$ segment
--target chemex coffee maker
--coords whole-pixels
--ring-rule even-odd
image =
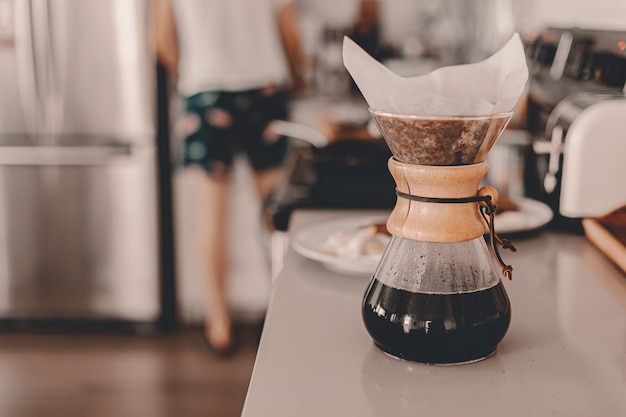
[[[498,251],[498,246],[514,249],[510,242],[501,240],[495,234],[493,221],[498,198],[497,190],[489,186],[478,188],[488,169],[486,156],[508,123],[512,113],[504,113],[487,116],[456,116],[446,117],[393,114],[371,110],[371,114],[393,154],[387,165],[396,183],[397,202],[387,221],[387,228],[392,237],[368,287],[362,305],[362,317],[367,330],[379,348],[396,357],[422,363],[437,364],[454,364],[478,361],[492,355],[510,326],[511,306],[501,278],[511,278],[512,267],[504,263]]]

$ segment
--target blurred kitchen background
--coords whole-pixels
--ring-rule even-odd
[[[204,308],[197,260],[189,248],[193,239],[194,197],[180,165],[182,143],[176,124],[182,108],[162,67],[156,63],[150,36],[151,0],[0,0],[0,328],[6,331],[0,357],[19,357],[20,342],[5,336],[27,333],[26,339],[40,333],[94,330],[149,334],[178,332],[201,323]],[[626,74],[626,3],[622,0],[363,0],[298,0],[300,31],[305,62],[306,92],[294,101],[291,121],[322,133],[331,143],[321,147],[314,136],[293,134],[293,156],[287,163],[288,177],[266,202],[256,203],[249,169],[243,159],[236,162],[233,180],[229,297],[237,324],[262,323],[273,278],[279,269],[291,210],[303,207],[392,207],[395,197],[386,166],[386,147],[369,125],[366,107],[342,66],[341,41],[345,34],[354,37],[375,56],[401,75],[422,75],[440,66],[479,61],[497,50],[516,30],[522,34],[532,75],[527,97],[521,102],[512,126],[518,134],[513,162],[506,163],[519,169],[518,181],[505,184],[514,193],[544,201],[558,212],[560,145],[553,140],[555,126],[563,133],[583,108],[604,99],[623,99]],[[255,351],[251,348],[246,363],[236,371],[248,376]],[[568,101],[569,113],[552,113],[562,100]],[[248,381],[243,376],[239,381],[240,401]]]
[[[585,107],[603,99],[622,98],[626,74],[624,44],[626,6],[618,0],[587,1],[446,0],[432,1],[375,0],[300,0],[298,4],[307,93],[294,101],[291,121],[315,128],[325,134],[332,143],[321,148],[316,147],[315,137],[308,138],[313,145],[294,138],[295,151],[288,165],[288,179],[261,208],[252,196],[254,191],[245,162],[239,161],[235,170],[233,199],[237,223],[231,225],[232,278],[230,282],[230,298],[235,314],[244,319],[262,317],[269,293],[268,278],[261,267],[269,255],[271,267],[267,274],[275,276],[288,243],[280,236],[287,230],[290,211],[296,208],[392,207],[395,201],[392,178],[387,174],[386,160],[390,155],[381,139],[373,140],[366,107],[343,67],[340,44],[344,35],[350,36],[395,72],[407,76],[421,75],[441,66],[480,61],[496,51],[517,31],[522,35],[527,51],[529,66],[534,76],[511,124],[512,129],[493,152],[490,180],[500,189],[514,197],[529,197],[548,203],[557,214],[553,224],[566,221],[558,215],[559,183],[553,192],[546,192],[543,178],[550,175],[548,165],[562,162],[562,156],[551,143],[552,124],[565,129]],[[179,311],[184,320],[195,321],[201,319],[202,301],[195,290],[198,280],[193,251],[185,248],[193,233],[193,203],[182,172],[174,170],[175,205],[177,214]],[[557,104],[581,93],[583,103],[574,104],[568,114],[547,123]],[[173,154],[180,151],[174,125]],[[258,212],[271,219],[269,227],[259,220]],[[556,57],[558,47],[565,58]],[[174,99],[173,114],[178,111]]]

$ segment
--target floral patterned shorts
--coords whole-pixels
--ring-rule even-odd
[[[268,88],[234,92],[214,91],[201,93],[188,97],[186,101],[186,114],[180,121],[179,127],[184,135],[184,165],[200,165],[209,173],[215,173],[231,167],[235,154],[242,152],[246,154],[253,169],[258,172],[280,166],[286,157],[288,146],[287,138],[275,134],[266,128],[272,120],[286,120],[288,115],[288,94],[286,90],[269,87]]]

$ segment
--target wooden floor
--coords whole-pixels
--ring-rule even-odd
[[[240,336],[240,348],[231,356],[224,359],[215,356],[204,344],[201,329],[184,329],[170,335],[76,335],[5,333],[0,334],[0,417],[121,417],[128,416],[139,417],[182,416],[221,417],[240,416],[258,345],[258,327],[238,329]]]

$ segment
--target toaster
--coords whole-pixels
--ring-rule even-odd
[[[610,177],[596,178],[605,169],[617,169],[610,160],[590,153],[587,160],[575,161],[577,150],[588,152],[587,146],[594,149],[608,147],[617,151],[624,141],[619,139],[620,125],[620,116],[598,123],[593,122],[603,118],[602,112],[621,106],[615,102],[626,100],[626,31],[577,28],[558,28],[550,27],[539,33],[536,39],[527,39],[527,50],[531,74],[526,111],[526,127],[532,139],[532,148],[528,155],[524,171],[524,189],[526,196],[546,203],[555,212],[551,227],[578,230],[578,215],[589,215],[598,211],[587,209],[590,204],[605,205],[602,198],[596,202],[587,201],[582,205],[583,194],[578,200],[571,200],[570,191],[587,189],[586,182],[576,184],[581,179],[570,180],[568,195],[561,200],[564,153],[565,147],[571,148],[569,175],[574,175],[578,169],[585,172],[585,180],[592,181],[598,186],[591,191],[607,195],[603,187],[614,188],[614,198],[619,200],[619,180]],[[561,201],[577,201],[561,210]],[[570,137],[582,141],[578,144],[568,144]],[[603,165],[593,169],[589,164],[596,164]],[[578,125],[572,133],[570,129],[574,124]],[[616,201],[606,201],[607,206]],[[604,107],[603,102],[612,102]],[[618,152],[610,156],[617,158]]]
[[[626,204],[626,98],[599,102],[587,107],[579,113],[569,128],[563,142],[563,159],[559,210],[562,215],[569,218],[593,218],[601,216]]]

